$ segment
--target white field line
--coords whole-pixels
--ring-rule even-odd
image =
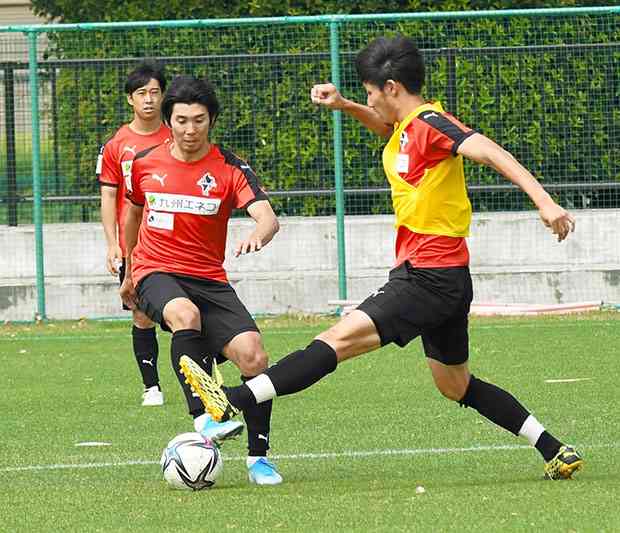
[[[477,325],[470,326],[470,331],[474,332],[478,330],[534,328],[532,329],[562,329],[586,326],[594,328],[599,327],[618,327],[618,322],[566,322],[568,323],[548,324],[520,324],[516,323],[508,324],[499,324]],[[113,339],[130,338],[130,333],[118,333],[120,334],[108,335],[60,335],[56,336],[52,335],[16,336],[0,336],[0,342],[8,342],[44,340],[56,341]],[[311,333],[313,329],[322,329],[318,326],[309,326],[305,329],[290,330],[286,329],[266,329],[262,332],[262,336],[279,335],[304,334]]]
[[[546,383],[554,384],[557,383],[572,383],[592,380],[593,378],[589,377],[586,377],[582,378],[567,378],[551,379],[547,379],[543,381]]]
[[[490,452],[522,450],[531,449],[529,445],[497,445],[495,446],[482,446],[447,448],[396,449],[314,453],[282,454],[269,456],[275,460],[289,460],[293,461],[304,460],[359,459],[392,456],[442,455],[465,453]],[[33,465],[0,468],[0,473],[76,469],[94,469],[143,465],[157,465],[160,461],[148,460],[130,460],[128,461],[88,463]],[[579,449],[618,448],[620,444],[588,445],[579,446]],[[227,461],[245,461],[246,456],[225,457]]]

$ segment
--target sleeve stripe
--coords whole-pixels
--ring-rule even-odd
[[[267,195],[261,191],[262,196],[257,196],[253,199],[247,202],[242,208],[243,209],[247,209],[251,205],[259,201],[269,201]]]
[[[473,133],[473,130],[464,130],[458,125],[450,120],[444,115],[432,110],[425,110],[416,117],[455,142],[452,148],[452,154],[456,153],[456,148],[469,136]]]
[[[261,187],[259,179],[253,170],[248,164],[233,153],[220,147],[221,152],[224,156],[226,163],[237,168],[241,171],[249,185],[257,200],[262,200],[269,199]]]
[[[163,143],[159,143],[155,145],[145,149],[141,151],[136,154],[133,160],[134,161],[147,155],[152,151]]]
[[[457,151],[462,142],[471,136],[477,133],[475,130],[470,130],[470,131],[461,136],[461,138],[453,144],[451,151],[453,155],[457,155]]]

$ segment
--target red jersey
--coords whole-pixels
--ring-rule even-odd
[[[119,245],[125,257],[124,221],[128,205],[126,198],[126,181],[130,175],[131,163],[136,154],[146,149],[162,143],[169,139],[171,135],[170,129],[163,123],[156,132],[149,134],[140,134],[133,131],[126,123],[101,147],[96,169],[96,175],[100,185],[113,187],[117,188],[116,207]]]
[[[206,155],[198,161],[186,162],[174,158],[171,153],[172,143],[167,143],[141,153],[133,161],[131,180],[127,190],[127,197],[136,205],[144,206],[143,216],[138,237],[138,242],[132,254],[132,277],[135,284],[152,272],[167,272],[226,282],[227,278],[223,265],[225,254],[228,221],[234,208],[245,208],[255,201],[269,199],[261,187],[258,178],[249,165],[231,152],[214,145]]]
[[[396,252],[396,266],[407,260],[415,267],[426,268],[438,268],[464,266],[469,264],[469,252],[463,235],[467,234],[471,210],[464,183],[462,157],[457,153],[458,145],[475,132],[444,111],[438,102],[431,102],[417,108],[397,128],[384,153],[384,163],[394,164],[394,168],[385,168],[391,183],[397,221]]]

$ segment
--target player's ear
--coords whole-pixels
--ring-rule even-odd
[[[127,101],[130,106],[133,107],[134,104],[132,94],[128,94],[127,96],[126,94]]]
[[[398,93],[398,83],[392,79],[388,79],[385,84],[383,90],[386,95],[392,96],[396,96]]]

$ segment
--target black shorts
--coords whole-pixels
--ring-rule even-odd
[[[119,279],[119,285],[122,285],[123,282],[125,277],[126,271],[126,259],[127,258],[123,257],[121,266],[119,267],[119,271],[118,275]],[[123,310],[132,310],[124,303],[122,303],[122,306]]]
[[[138,299],[138,308],[166,331],[171,331],[163,317],[163,310],[166,304],[177,297],[187,298],[199,308],[201,315],[202,331],[207,343],[207,353],[215,355],[221,354],[223,347],[239,334],[248,331],[260,332],[258,327],[232,287],[227,283],[207,279],[160,272],[155,272],[142,279],[136,288]]]
[[[462,364],[468,360],[468,315],[473,295],[471,277],[468,267],[439,268],[413,268],[408,261],[390,272],[388,283],[375,292],[359,305],[358,309],[367,314],[373,321],[379,334],[382,346],[393,342],[402,347],[418,336],[421,336],[426,356],[448,365]]]

